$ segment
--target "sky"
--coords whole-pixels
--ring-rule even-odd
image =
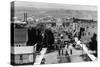
[[[40,8],[44,8],[57,9],[65,9],[78,10],[86,10],[93,11],[97,11],[97,7],[95,6],[81,5],[75,5],[67,4],[63,4],[51,3],[37,2],[33,2],[19,1],[15,1],[15,6],[18,7],[31,7]]]

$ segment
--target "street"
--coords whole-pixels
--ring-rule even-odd
[[[57,50],[53,52],[44,54],[44,55],[43,59],[44,57],[46,61],[45,60],[45,64],[50,64],[63,63],[76,62],[83,62],[84,60],[81,55],[86,53],[81,50],[78,50],[74,48],[72,50],[72,55],[67,55],[69,56],[64,55],[60,55],[59,57],[58,52]],[[39,59],[40,54],[39,56],[38,54],[37,58]]]

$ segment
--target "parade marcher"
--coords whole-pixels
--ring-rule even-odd
[[[60,57],[60,53],[61,45],[61,41],[62,40],[58,39],[58,54]]]
[[[67,49],[68,45],[66,44],[64,48],[64,52],[67,57],[67,51],[68,47]]]
[[[57,51],[57,39],[55,39],[55,45],[54,46]]]
[[[64,54],[64,50],[63,52],[64,48],[63,50],[64,46],[63,38],[61,38],[61,49],[60,50],[62,55]]]

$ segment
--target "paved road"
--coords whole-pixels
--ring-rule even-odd
[[[79,55],[82,55],[82,50],[78,50],[74,48],[72,50],[72,55],[71,56],[67,56],[63,55],[64,56],[60,55],[62,56],[58,56],[58,51],[56,51],[49,53],[45,54],[44,57],[46,60],[45,64],[50,64],[63,63],[67,63],[72,62],[70,63],[75,62],[83,62],[84,61],[82,57]]]

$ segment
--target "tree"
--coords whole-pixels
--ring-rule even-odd
[[[96,55],[97,57],[97,38],[96,40],[97,36],[94,32],[93,37],[91,37],[91,42],[89,42],[89,49],[93,51],[96,51],[95,57]]]
[[[33,27],[29,28],[28,29],[28,39],[27,46],[31,46],[35,45],[36,41],[37,42],[36,29],[37,28],[31,28]]]
[[[52,45],[54,42],[54,36],[51,30],[47,29],[46,28],[44,35],[43,43],[44,47],[47,47],[52,49],[53,46]]]

